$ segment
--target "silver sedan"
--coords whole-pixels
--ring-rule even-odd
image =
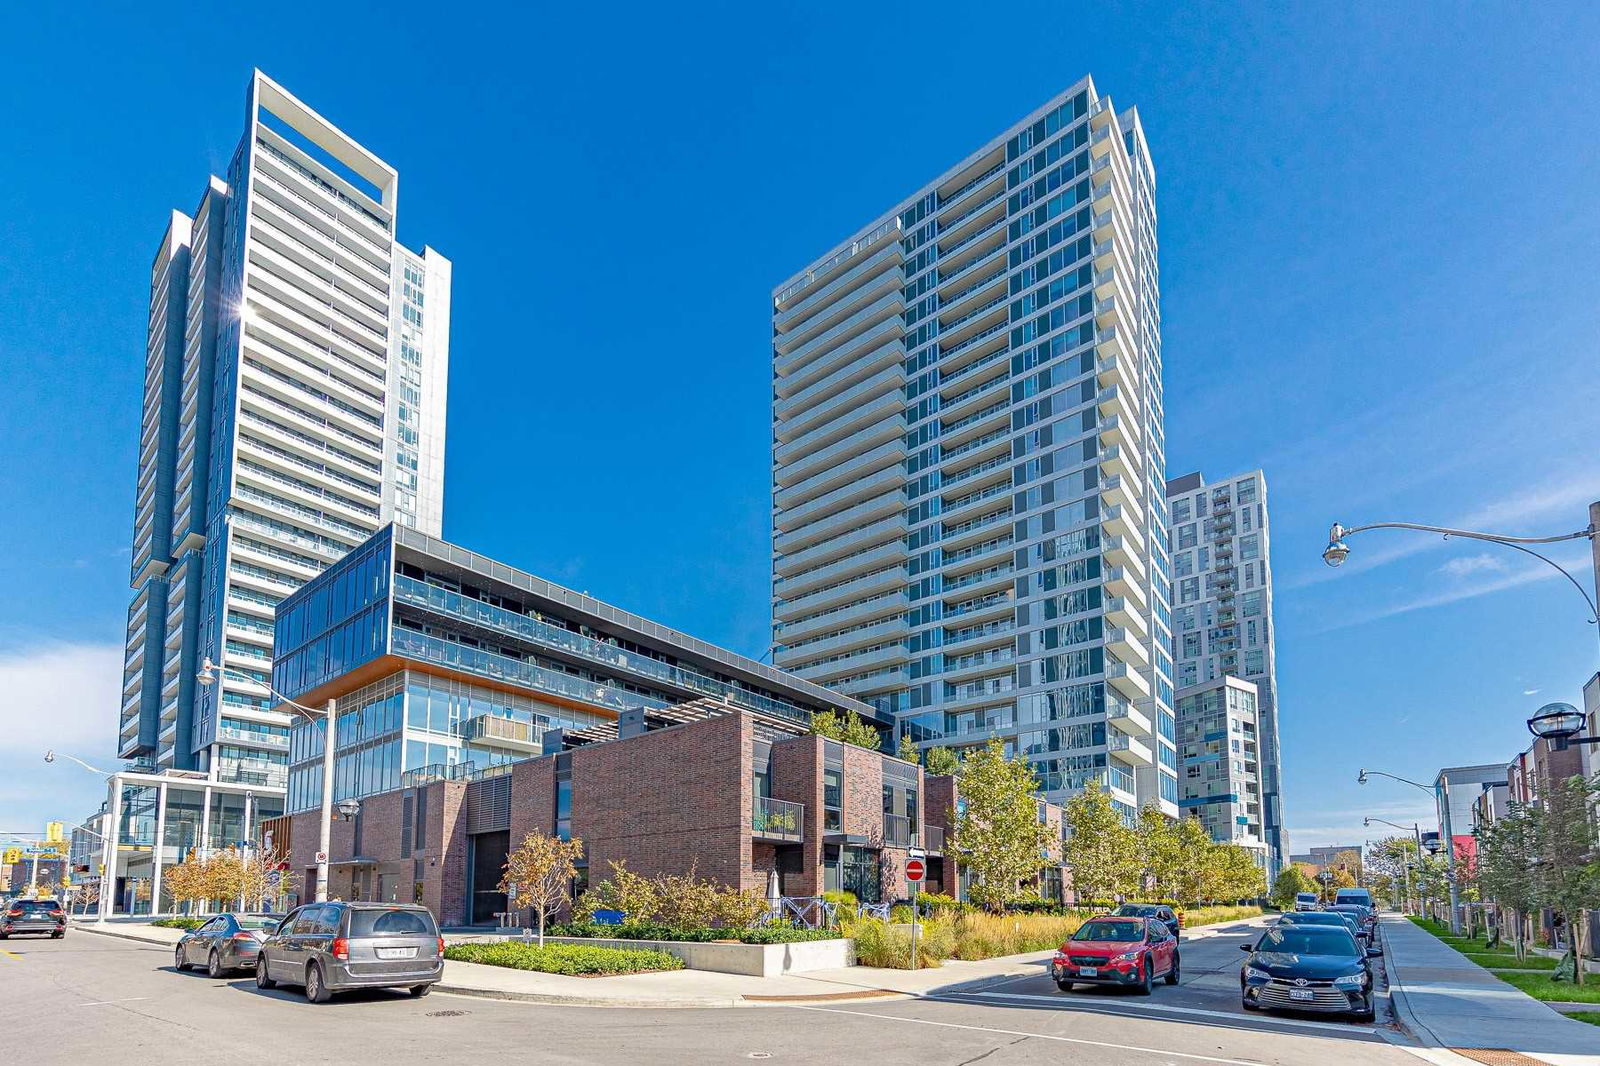
[[[219,978],[236,969],[253,969],[263,940],[278,928],[283,916],[267,914],[225,913],[212,917],[201,926],[185,934],[175,946],[174,965],[177,970],[186,970],[193,966],[204,966],[209,976]]]

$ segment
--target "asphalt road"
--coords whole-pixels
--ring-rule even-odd
[[[1244,926],[1237,933],[1185,943],[1183,984],[1159,987],[1149,1000],[1102,989],[1062,995],[1045,976],[1017,978],[946,999],[811,1004],[710,1010],[648,1010],[554,1007],[434,994],[421,1000],[385,992],[355,993],[321,1006],[306,1004],[297,992],[259,992],[249,976],[214,982],[202,974],[174,972],[169,949],[73,931],[63,940],[10,940],[0,952],[0,1023],[13,1058],[35,1065],[101,1063],[147,1064],[252,1061],[410,1064],[478,1060],[499,1063],[843,1063],[1011,1066],[1053,1064],[1184,1066],[1193,1063],[1275,1063],[1310,1066],[1416,1063],[1405,1050],[1385,1043],[1372,1028],[1324,1020],[1241,1014],[1234,984]]]

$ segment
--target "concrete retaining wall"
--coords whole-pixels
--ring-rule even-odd
[[[689,969],[764,977],[851,966],[856,965],[853,940],[839,939],[773,944],[757,944],[547,937],[545,942],[639,950],[644,949],[661,951],[679,957]],[[505,938],[494,936],[450,937],[450,941],[493,941]]]

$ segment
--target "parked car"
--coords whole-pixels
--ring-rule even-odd
[[[55,940],[64,937],[67,921],[60,901],[52,898],[38,899],[15,899],[0,914],[0,941],[13,935],[30,934],[48,935]]]
[[[1293,911],[1315,911],[1320,909],[1321,905],[1317,893],[1311,892],[1303,892],[1297,894]]]
[[[1374,1020],[1373,978],[1369,958],[1381,954],[1378,948],[1361,949],[1346,929],[1333,926],[1279,923],[1268,929],[1257,942],[1239,945],[1248,955],[1239,974],[1243,1008],[1247,1010],[1286,1009],[1349,1014],[1362,1021]]]
[[[1127,916],[1147,918],[1154,918],[1163,922],[1174,937],[1179,937],[1181,930],[1181,918],[1170,906],[1154,904],[1127,903],[1121,905],[1110,913],[1114,916]]]
[[[253,969],[262,942],[280,926],[284,916],[269,914],[225,913],[213,917],[197,928],[184,934],[175,947],[175,968],[181,972],[195,965],[204,965],[209,976],[219,979],[231,970]]]
[[[260,946],[255,965],[257,987],[267,990],[281,984],[301,986],[308,1002],[326,1003],[334,993],[359,988],[404,987],[414,996],[425,996],[442,977],[444,942],[431,912],[422,906],[351,902],[329,902],[304,905],[292,912]]]
[[[1292,912],[1281,916],[1275,924],[1280,925],[1314,926],[1336,928],[1343,928],[1359,940],[1366,941],[1368,933],[1352,915],[1329,909],[1311,912]]]
[[[1169,985],[1178,983],[1180,975],[1178,942],[1164,923],[1156,919],[1106,915],[1087,920],[1058,951],[1052,960],[1052,977],[1062,991],[1071,991],[1076,983],[1132,986],[1139,995],[1150,995],[1155,977],[1162,976]]]
[[[1348,903],[1334,903],[1328,910],[1352,917],[1360,926],[1369,938],[1374,937],[1377,921],[1377,915],[1372,909],[1364,905]]]
[[[1334,905],[1351,904],[1363,906],[1375,912],[1375,906],[1370,892],[1367,888],[1358,887],[1342,888],[1335,891]]]

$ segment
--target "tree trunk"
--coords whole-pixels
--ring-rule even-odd
[[[1582,986],[1585,982],[1585,950],[1587,938],[1588,913],[1586,909],[1579,908],[1574,918],[1569,918],[1569,935],[1575,963],[1575,985]]]
[[[541,949],[545,946],[545,933],[546,915],[544,906],[541,906],[536,909],[538,925],[538,944]]]

